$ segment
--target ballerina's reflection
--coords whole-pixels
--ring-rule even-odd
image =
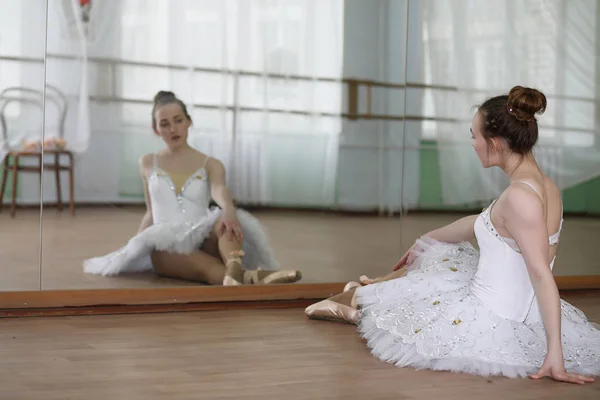
[[[84,272],[92,274],[105,275],[152,270],[163,276],[207,283],[213,285],[269,284],[293,283],[301,279],[300,271],[293,270],[280,270],[263,228],[257,220],[248,213],[234,207],[225,179],[225,170],[222,162],[195,150],[188,143],[188,131],[192,121],[183,102],[171,92],[161,91],[155,96],[152,117],[153,130],[166,144],[167,148],[156,154],[147,154],[140,159],[140,170],[144,184],[146,211],[137,234],[122,248],[109,254],[84,261]],[[219,207],[210,207],[209,202],[212,197]]]

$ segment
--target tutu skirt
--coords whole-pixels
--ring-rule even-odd
[[[105,255],[85,260],[83,266],[86,273],[105,276],[111,276],[123,273],[141,272],[153,269],[151,255],[154,250],[165,251],[181,254],[189,254],[198,250],[211,233],[214,225],[222,213],[222,209],[213,206],[204,217],[194,221],[163,223],[153,225],[132,237],[124,247]],[[260,267],[267,270],[279,269],[279,266],[270,247],[266,233],[259,221],[246,211],[237,208],[237,217],[240,223],[244,237],[243,249],[246,255],[242,259],[244,269],[251,270]]]
[[[420,251],[405,277],[357,288],[356,299],[361,311],[358,328],[374,356],[400,367],[451,371],[485,376],[500,375],[516,378],[535,373],[541,366],[546,356],[546,335],[542,321],[528,324],[500,317],[485,307],[479,299],[471,293],[470,286],[478,264],[479,252],[468,243],[452,244],[421,240],[417,242]],[[563,349],[566,369],[570,372],[592,375],[600,375],[600,331],[597,324],[589,322],[583,312],[561,299]]]

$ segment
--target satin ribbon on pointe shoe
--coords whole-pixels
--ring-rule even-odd
[[[361,286],[360,282],[350,281],[345,286],[343,290],[343,292],[346,292],[350,290]]]
[[[354,289],[358,287],[363,286],[377,282],[377,279],[373,279],[369,278],[365,275],[363,275],[359,278],[360,282],[352,281],[348,282],[343,289],[343,292],[346,292],[352,289]]]

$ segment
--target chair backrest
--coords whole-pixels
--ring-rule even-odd
[[[25,130],[31,130],[36,132],[37,139],[41,140],[42,132],[42,127],[45,127],[45,131],[48,135],[57,136],[64,139],[66,117],[68,108],[67,98],[60,90],[53,86],[47,85],[45,94],[46,106],[44,110],[44,94],[41,90],[25,87],[9,87],[0,92],[0,128],[2,131],[2,138],[7,145],[10,141],[30,137],[30,133],[18,135],[21,137],[11,137],[10,132],[23,131],[25,125],[30,124]],[[19,117],[10,116],[8,106],[12,103],[17,103],[21,108],[32,107],[37,110],[40,116],[39,118],[35,118],[31,112],[20,112]],[[57,112],[51,113],[53,107]],[[44,111],[46,115],[44,122]],[[54,118],[50,117],[54,114]]]
[[[43,121],[43,104],[42,97],[39,91],[27,88],[10,87],[0,92],[0,125],[4,147],[9,147],[18,146],[18,141],[22,139],[27,139],[33,136],[40,136],[38,139],[41,139],[41,130]]]
[[[59,89],[52,85],[46,84],[46,96],[58,105],[59,109],[59,137],[64,139],[66,116],[67,118],[68,104],[68,100],[66,95]]]

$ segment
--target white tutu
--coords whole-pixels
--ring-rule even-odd
[[[152,270],[151,254],[153,250],[167,251],[180,254],[189,254],[199,249],[204,241],[209,235],[215,223],[222,213],[221,209],[217,207],[211,207],[205,216],[200,219],[192,221],[156,224],[137,234],[122,248],[106,255],[84,260],[84,272],[91,274],[108,276],[131,272],[139,272]],[[251,270],[260,267],[267,270],[279,269],[279,266],[270,247],[266,233],[259,221],[246,211],[237,208],[237,217],[241,225],[244,238],[243,249],[246,254],[242,259],[244,269]]]
[[[509,377],[523,377],[536,372],[541,366],[546,354],[546,334],[542,322],[526,323],[500,317],[483,304],[471,291],[473,277],[478,268],[479,252],[468,243],[452,244],[419,240],[418,245],[422,250],[405,277],[357,288],[356,296],[361,312],[359,331],[376,357],[401,367],[407,366],[419,369],[445,370],[486,376],[491,375],[503,375]],[[567,371],[589,375],[600,375],[600,330],[586,319],[580,310],[561,300],[563,350]]]

